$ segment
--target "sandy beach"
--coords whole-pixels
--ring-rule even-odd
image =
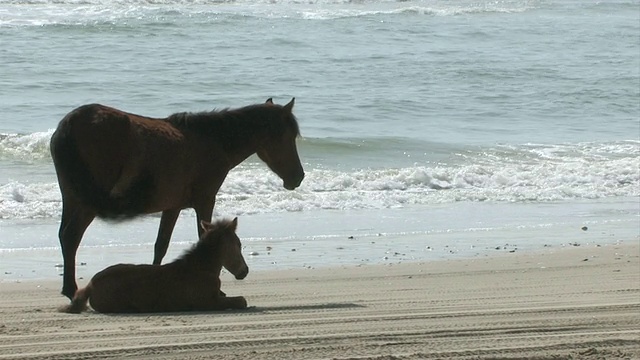
[[[507,254],[475,259],[309,269],[253,272],[243,281],[234,281],[228,273],[223,275],[223,290],[230,295],[245,295],[251,307],[244,311],[131,315],[104,315],[90,311],[78,315],[58,313],[55,308],[67,302],[59,293],[61,282],[56,280],[34,280],[0,284],[0,359],[321,359],[636,359],[640,358],[640,248],[635,239],[632,243],[556,248],[536,252]]]

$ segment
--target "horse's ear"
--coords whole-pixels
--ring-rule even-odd
[[[273,101],[272,98],[268,98],[265,103],[271,105],[273,105]]]
[[[212,224],[211,223],[204,220],[201,220],[200,224],[201,228],[205,231],[207,231],[211,228]]]
[[[232,221],[231,224],[232,229],[235,231],[237,227],[238,219],[236,216]]]
[[[290,114],[292,111],[292,109],[294,105],[295,97],[290,101],[290,102],[283,107],[285,111],[289,112]]]

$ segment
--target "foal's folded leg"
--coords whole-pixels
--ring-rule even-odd
[[[243,309],[247,308],[247,302],[245,298],[241,296],[235,297],[219,297],[214,300],[214,309],[222,310],[229,309]]]

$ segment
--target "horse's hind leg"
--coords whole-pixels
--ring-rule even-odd
[[[181,209],[179,208],[177,209],[171,209],[163,211],[161,218],[158,234],[155,245],[154,250],[154,255],[153,264],[159,265],[166,254],[171,236]]]
[[[77,249],[84,233],[95,217],[94,212],[83,207],[77,202],[68,197],[63,197],[63,207],[61,223],[59,233],[59,238],[61,246],[63,258],[63,283],[62,294],[72,299],[77,289],[75,277],[75,266]]]

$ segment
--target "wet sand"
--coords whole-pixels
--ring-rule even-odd
[[[61,280],[33,280],[0,284],[0,359],[312,359],[601,359],[640,359],[640,248],[636,239],[624,244],[554,248],[528,253],[512,253],[474,259],[308,269],[252,272],[244,281],[235,281],[227,273],[223,277],[223,290],[230,295],[245,295],[251,307],[243,311],[130,315],[105,315],[89,311],[79,315],[58,313],[55,309],[68,301],[59,294]]]

